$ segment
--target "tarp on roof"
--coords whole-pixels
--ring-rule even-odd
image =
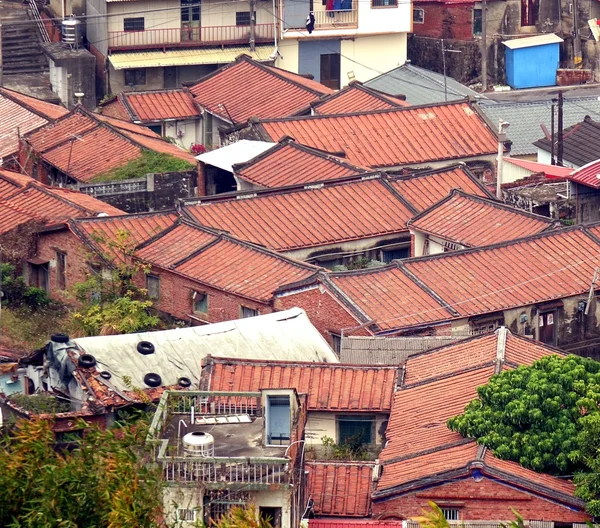
[[[275,145],[275,143],[262,141],[240,140],[240,141],[200,155],[196,156],[196,159],[208,165],[214,166],[229,172],[233,172],[232,165],[240,163],[244,163],[252,159],[261,154]]]
[[[175,385],[180,377],[189,377],[195,385],[199,380],[202,359],[209,354],[218,357],[294,361],[313,361],[339,363],[338,358],[321,335],[310,322],[304,311],[298,308],[249,318],[199,326],[171,330],[110,336],[103,336],[73,339],[82,352],[93,355],[97,361],[97,370],[111,372],[110,383],[118,390],[131,390],[131,387],[146,388],[143,377],[150,372],[161,376],[162,386]],[[138,352],[137,346],[142,340],[154,344],[155,352],[146,356]],[[124,377],[130,377],[131,384],[125,383]]]
[[[551,44],[559,43],[563,42],[563,39],[554,34],[543,34],[539,35],[530,37],[513,39],[508,41],[504,41],[503,43],[507,48],[512,49],[518,49],[537,46]]]
[[[116,53],[109,55],[108,59],[115,70],[135,68],[161,67],[212,64],[228,64],[241,54],[246,54],[258,61],[269,61],[273,50],[272,44],[265,46],[256,46],[254,52],[248,47],[212,48],[157,51],[122,53]]]

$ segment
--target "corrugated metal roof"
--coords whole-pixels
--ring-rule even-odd
[[[600,189],[600,159],[583,166],[571,173],[568,177],[568,179],[592,188]]]
[[[132,334],[83,338],[73,340],[82,351],[93,355],[98,363],[96,370],[108,370],[112,375],[110,383],[120,390],[129,390],[131,386],[145,388],[144,376],[151,371],[161,376],[163,386],[176,385],[180,377],[185,376],[198,384],[202,359],[208,354],[218,357],[259,358],[267,360],[309,361],[339,362],[337,357],[321,335],[311,323],[303,310],[295,309],[243,319],[180,329]],[[137,352],[137,344],[142,341],[150,341],[155,348],[154,354],[144,355]],[[126,384],[123,380],[124,375],[131,378],[131,385]]]
[[[260,141],[241,140],[239,141],[200,155],[196,156],[196,159],[206,164],[214,166],[229,172],[233,172],[232,165],[249,161],[272,147],[276,143]]]
[[[504,41],[503,43],[507,48],[512,49],[518,49],[536,46],[551,44],[555,44],[563,42],[563,39],[552,33],[550,34],[544,34],[535,36],[520,38]]]
[[[479,106],[490,122],[497,123],[501,120],[509,122],[510,126],[507,131],[507,139],[512,142],[510,156],[532,155],[538,152],[534,143],[544,136],[543,125],[549,133],[551,129],[551,100],[530,102],[510,102],[494,103],[490,101],[479,102]],[[564,128],[569,127],[583,121],[587,114],[600,120],[600,100],[596,97],[590,98],[564,98]],[[555,127],[556,125],[556,109],[555,111]],[[522,118],[527,115],[527,119]]]
[[[531,174],[540,173],[544,173],[547,178],[560,178],[565,177],[573,172],[573,169],[569,167],[564,167],[534,162],[510,157],[504,157],[504,162],[512,164],[527,170],[531,172]]]
[[[273,51],[273,46],[256,46],[254,52],[247,47],[208,48],[143,52],[121,53],[112,53],[108,58],[113,67],[117,70],[133,68],[143,68],[211,64],[226,64],[232,62],[241,54],[246,54],[258,61],[271,61],[270,56]]]
[[[385,93],[392,96],[405,95],[408,103],[415,105],[438,103],[446,101],[443,75],[409,64],[405,64],[366,82],[365,86]],[[463,99],[467,97],[480,98],[486,97],[461,84],[451,77],[447,75],[446,80],[447,101],[453,101]]]

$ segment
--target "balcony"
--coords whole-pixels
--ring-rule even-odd
[[[353,9],[340,10],[318,11],[314,11],[315,19],[315,30],[324,29],[347,28],[356,28],[358,23],[358,12],[357,7]]]
[[[109,32],[109,51],[126,51],[156,49],[170,49],[225,45],[249,45],[250,30],[249,26],[208,26],[206,27],[166,28],[137,31],[117,31]],[[270,43],[274,41],[274,30],[272,24],[256,24],[255,29],[255,44]]]
[[[149,432],[148,441],[155,449],[155,461],[162,466],[164,481],[169,482],[190,483],[195,482],[214,487],[232,484],[242,484],[249,489],[265,489],[269,487],[289,484],[294,461],[289,455],[294,456],[297,450],[287,449],[288,440],[284,445],[264,445],[265,420],[261,403],[262,393],[243,393],[184,391],[167,391],[163,395]],[[213,437],[214,441],[211,451],[203,456],[189,451],[184,443],[184,436],[191,434]]]

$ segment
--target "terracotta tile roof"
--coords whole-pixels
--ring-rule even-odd
[[[266,67],[246,57],[242,57],[230,64],[203,78],[190,89],[196,103],[227,122],[243,123],[253,116],[265,118],[285,117],[305,108],[321,95],[331,93],[331,89],[297,75],[274,68]]]
[[[34,182],[33,178],[26,175],[11,171],[0,169],[0,199],[4,199],[30,183]]]
[[[168,268],[210,243],[216,241],[218,236],[205,230],[183,223],[178,223],[168,228],[149,240],[147,240],[135,251],[135,256],[140,259],[154,264],[161,267]]]
[[[381,178],[318,186],[314,188],[266,191],[255,193],[255,197],[239,199],[235,196],[230,198],[205,199],[189,201],[185,208],[185,213],[201,224],[228,231],[240,238],[264,245],[272,249],[281,251],[322,245],[406,231],[406,222],[413,214],[409,209],[390,189],[389,185]]]
[[[476,458],[478,446],[475,442],[470,442],[444,449],[435,450],[422,455],[385,466],[377,486],[378,491],[403,485],[412,482],[419,481],[437,474],[462,468],[466,470],[466,466]]]
[[[453,318],[452,312],[445,309],[435,297],[424,289],[397,265],[393,264],[388,266],[363,271],[332,273],[328,275],[329,280],[344,297],[351,299],[352,304],[368,319],[373,321],[382,330],[392,329],[398,326],[396,319],[401,318],[404,326],[418,325],[443,321]]]
[[[402,521],[386,521],[368,520],[364,519],[360,520],[355,519],[333,518],[329,519],[325,518],[319,518],[317,519],[310,519],[308,524],[309,528],[403,528],[403,524]]]
[[[335,91],[308,77],[291,72],[287,70],[260,63],[262,65],[268,70],[276,74],[293,82],[315,91],[321,94],[330,94]]]
[[[68,112],[65,108],[32,98],[4,88],[0,88],[0,157],[6,157],[17,154],[19,147],[19,136],[37,129],[45,125]]]
[[[121,98],[118,95],[114,96],[108,101],[100,105],[100,110],[104,116],[110,117],[122,120],[131,120],[131,116],[128,110],[124,105]]]
[[[589,283],[600,260],[600,244],[593,239],[582,228],[569,228],[483,248],[461,251],[436,257],[427,257],[405,261],[404,266],[426,286],[430,287],[461,316],[487,313],[580,294],[589,290]],[[404,321],[400,318],[395,322],[401,326],[411,317],[405,316]]]
[[[35,183],[29,185],[13,194],[1,202],[0,213],[0,232],[4,233],[10,231],[23,224],[32,221],[43,223],[58,223],[66,221],[72,218],[95,216],[100,213],[113,214],[125,214],[124,212],[106,203],[76,191],[51,188]]]
[[[345,88],[329,96],[324,97],[322,100],[311,105],[315,113],[319,115],[330,115],[379,110],[411,106],[405,101],[382,93],[367,87],[358,82],[352,82]]]
[[[308,485],[307,494],[314,502],[313,511],[317,516],[326,515],[341,517],[368,517],[371,512],[371,496],[373,464],[363,462],[355,463],[307,462],[305,468],[308,473]],[[308,526],[313,527],[312,519]]]
[[[26,140],[36,152],[41,153],[41,157],[47,162],[78,181],[87,182],[106,172],[124,165],[142,155],[142,148],[175,156],[187,161],[193,166],[197,162],[192,155],[175,145],[166,142],[146,127],[109,117],[91,113],[78,106],[69,114],[54,123],[26,136]]]
[[[470,172],[465,166],[457,165],[447,168],[430,171],[426,171],[390,179],[391,183],[398,192],[418,211],[422,211],[432,206],[441,200],[447,197],[451,190],[460,189],[468,194],[490,198],[494,198]]]
[[[199,110],[195,104],[192,96],[187,90],[179,89],[163,90],[139,92],[122,92],[118,95],[116,100],[104,106],[103,115],[136,122],[149,122],[174,119],[196,118],[200,116]]]
[[[340,158],[299,144],[291,140],[287,140],[280,143],[249,161],[242,164],[234,165],[235,175],[244,180],[263,187],[270,188],[343,178],[369,172],[369,169],[359,167],[351,164]]]
[[[183,261],[172,266],[173,270],[193,279],[223,290],[263,302],[269,301],[272,297],[275,290],[285,284],[301,281],[315,274],[320,268],[286,258],[276,253],[227,237],[221,236],[217,241],[205,247]]]
[[[389,412],[396,385],[398,366],[377,366],[347,365],[330,363],[298,362],[246,360],[215,358],[211,357],[201,376],[208,376],[208,385],[205,390],[253,392],[263,389],[280,388],[294,388],[298,393],[307,394],[307,411]]]
[[[545,231],[552,227],[554,223],[551,219],[523,211],[494,200],[485,199],[466,194],[460,191],[453,190],[449,196],[409,221],[408,226],[412,229],[469,247],[488,245],[524,237]]]
[[[570,180],[592,188],[599,189],[600,187],[600,160],[596,160],[585,165],[573,171],[564,177]]]
[[[250,125],[252,130],[265,141],[276,141],[285,136],[292,137],[302,144],[330,152],[344,152],[350,162],[374,168],[395,167],[445,160],[459,159],[482,155],[490,155],[497,151],[497,138],[471,104],[464,102],[366,112],[336,116],[315,116],[279,119],[266,119]]]
[[[122,232],[128,234],[125,243],[128,247],[136,247],[171,226],[178,218],[177,214],[171,211],[135,214],[116,217],[104,217],[82,220],[74,220],[69,223],[71,230],[91,246],[99,253],[110,258],[118,257],[117,252],[107,244],[116,237],[117,233]]]

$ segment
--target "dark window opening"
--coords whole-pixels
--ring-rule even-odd
[[[48,262],[37,264],[29,263],[28,278],[28,282],[29,286],[40,288],[48,292],[49,288],[49,284],[48,279],[49,275],[48,266]]]
[[[336,334],[331,333],[332,343],[332,348],[335,353],[339,356],[341,352],[341,347],[342,343],[341,336]]]
[[[521,0],[521,26],[533,26],[537,23],[538,15],[538,9],[539,5],[537,0]]]
[[[330,88],[336,90],[340,89],[341,68],[340,55],[339,53],[334,53],[330,54],[324,54],[320,55],[320,83]]]
[[[258,316],[259,314],[258,310],[250,308],[243,306],[241,306],[241,318],[248,318]]]
[[[200,5],[201,1],[199,0],[181,0],[181,22],[195,22],[200,21],[200,11],[201,7]]]
[[[144,85],[146,84],[146,70],[142,68],[138,69],[132,69],[124,70],[124,74],[125,84],[129,86]]]
[[[251,21],[251,14],[248,10],[248,12],[244,11],[245,12],[236,12],[236,26],[249,26]]]
[[[264,507],[260,506],[259,509],[259,514],[261,519],[265,521],[273,528],[281,528],[281,523],[282,507]]]
[[[459,519],[459,509],[457,508],[441,508],[441,510],[446,520],[451,521],[458,521]]]
[[[160,296],[160,278],[155,275],[147,275],[146,280],[146,285],[148,293],[148,297],[153,300],[158,300]]]
[[[193,298],[193,312],[206,313],[208,312],[208,295],[204,293],[199,292],[195,292],[192,294]]]
[[[57,250],[56,255],[57,282],[57,288],[60,290],[66,290],[66,254]]]
[[[145,27],[145,21],[144,17],[139,17],[135,18],[123,18],[124,27],[124,31],[144,31]]]
[[[395,7],[399,4],[397,4],[397,0],[372,0],[372,7]]]
[[[424,23],[424,9],[414,8],[413,11],[413,23],[417,23],[420,24]]]
[[[556,311],[550,311],[552,312],[540,313],[538,319],[538,323],[539,341],[549,345],[556,345]]]
[[[383,262],[388,263],[394,260],[404,259],[410,256],[410,247],[403,247],[401,248],[396,248],[387,250],[383,250],[382,258]]]
[[[149,125],[148,128],[152,131],[161,136],[163,135],[162,132],[162,125]]]
[[[338,417],[338,444],[350,444],[356,446],[375,443],[374,442],[375,416],[361,416],[349,417]]]
[[[482,9],[473,9],[473,35],[481,35],[482,31]]]

